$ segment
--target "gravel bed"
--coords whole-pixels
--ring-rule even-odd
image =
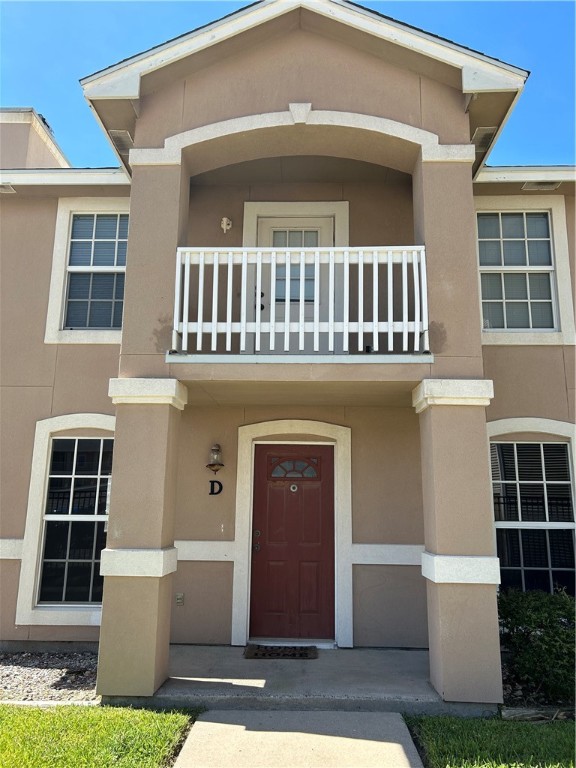
[[[18,653],[0,653],[0,701],[67,701],[71,702],[88,701],[95,701],[100,698],[96,693],[97,654],[89,652],[68,653],[46,652],[20,652]]]

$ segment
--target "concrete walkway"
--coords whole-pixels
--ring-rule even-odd
[[[400,714],[385,712],[268,711],[224,710],[203,713],[194,724],[174,768],[424,768],[405,724]]]

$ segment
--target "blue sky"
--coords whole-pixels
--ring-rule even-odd
[[[103,0],[99,2],[0,0],[0,105],[5,106],[32,106],[46,117],[64,153],[75,167],[116,166],[118,162],[84,99],[78,80],[92,73],[241,8],[248,3],[213,0],[188,0],[155,2]],[[392,17],[532,72],[527,85],[489,161],[489,165],[554,165],[575,163],[575,1],[481,0],[375,2],[366,0],[362,4]]]

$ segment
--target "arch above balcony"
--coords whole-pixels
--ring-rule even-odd
[[[286,155],[328,155],[353,159],[384,165],[406,173],[412,173],[416,162],[421,158],[422,162],[447,162],[472,163],[475,158],[475,150],[471,144],[440,145],[437,134],[386,118],[356,113],[313,109],[310,103],[291,103],[286,111],[249,115],[198,127],[167,138],[162,148],[137,148],[130,151],[130,165],[180,165],[185,158],[194,174],[201,173],[230,164],[267,157]]]

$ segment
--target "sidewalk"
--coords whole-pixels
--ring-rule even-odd
[[[200,716],[193,727],[173,768],[424,768],[401,714],[388,712],[282,711],[219,710],[206,712]]]

